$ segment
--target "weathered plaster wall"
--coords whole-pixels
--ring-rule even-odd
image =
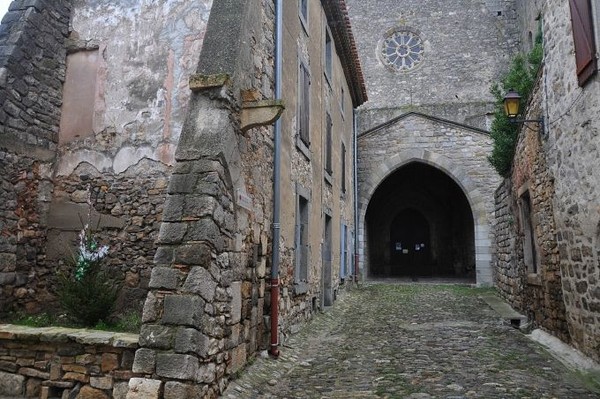
[[[359,53],[367,84],[369,101],[360,108],[361,119],[359,131],[364,131],[408,111],[416,111],[485,129],[489,121],[489,115],[493,109],[490,105],[493,101],[489,88],[506,68],[511,54],[517,51],[519,42],[516,27],[516,8],[514,0],[446,1],[429,0],[423,1],[395,1],[389,0],[370,2],[358,1],[348,1],[350,15],[357,39]],[[381,61],[378,54],[378,45],[390,28],[409,27],[419,34],[424,42],[424,61],[410,72],[395,72],[387,68]]]
[[[53,171],[54,193],[49,217],[48,264],[58,264],[88,214],[88,190],[91,190],[92,205],[99,214],[99,225],[91,225],[103,243],[110,247],[107,263],[112,276],[123,286],[118,301],[118,309],[128,308],[140,311],[146,295],[168,180],[174,160],[175,148],[181,132],[190,96],[188,85],[189,76],[196,70],[212,1],[192,2],[165,0],[157,2],[142,1],[138,2],[80,1],[74,3],[69,35],[66,78],[59,136],[59,154]]]
[[[65,73],[66,42],[71,4],[67,1],[37,2],[14,1],[0,24],[0,245],[0,314],[10,311],[15,305],[31,312],[39,310],[39,303],[48,300],[45,290],[39,288],[39,283],[46,279],[50,270],[38,265],[44,261],[44,247],[47,231],[47,213],[51,199],[52,185],[52,165],[57,147],[61,100],[61,88]]]
[[[487,155],[491,150],[492,140],[486,133],[469,129],[455,124],[429,118],[419,114],[409,114],[390,125],[358,137],[358,154],[359,228],[358,235],[363,251],[360,255],[360,264],[368,275],[368,257],[366,253],[365,220],[366,210],[372,195],[383,180],[400,167],[410,162],[423,162],[439,169],[447,174],[460,186],[468,200],[473,214],[475,230],[476,270],[477,284],[492,284],[492,272],[490,264],[493,233],[491,228],[494,212],[493,191],[500,182],[500,178],[487,162]]]

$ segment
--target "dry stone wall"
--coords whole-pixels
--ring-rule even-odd
[[[596,204],[600,203],[600,166],[598,159],[600,120],[597,116],[600,112],[600,78],[597,73],[584,87],[579,87],[577,83],[569,4],[558,0],[548,0],[545,5],[544,18],[545,73],[544,88],[548,129],[548,140],[545,146],[548,166],[554,179],[555,194],[553,198],[554,217],[556,224],[556,237],[559,253],[563,292],[570,335],[574,345],[596,360],[600,360],[600,254],[598,250],[600,243],[600,210]],[[596,13],[594,23],[596,30],[600,25],[600,19]]]
[[[129,380],[136,377],[131,368],[138,339],[137,334],[116,333],[51,327],[47,328],[32,328],[23,326],[3,325],[0,328],[0,396],[38,398],[44,399],[58,397],[71,398],[125,399]]]
[[[529,320],[534,326],[547,329],[560,338],[568,342],[569,338],[562,295],[561,278],[553,205],[554,189],[554,180],[548,168],[544,148],[546,137],[536,124],[528,123],[521,129],[516,150],[510,179],[504,182],[496,191],[495,254],[494,264],[495,282],[501,296],[515,308],[527,315]],[[535,252],[538,271],[535,273],[529,271],[524,259],[524,242],[527,232],[520,197],[526,191],[530,199]],[[538,79],[533,98],[529,104],[527,118],[536,120],[541,115],[542,87],[543,79]]]
[[[600,125],[597,115],[600,111],[600,80],[597,74],[582,87],[578,86],[576,69],[569,3],[558,0],[521,2],[520,10],[522,17],[541,15],[544,49],[543,71],[527,111],[529,117],[538,118],[541,114],[545,119],[545,134],[539,135],[529,129],[522,129],[511,178],[497,194],[498,225],[499,236],[504,238],[498,242],[498,281],[504,296],[516,306],[528,312],[535,321],[556,335],[566,340],[595,360],[600,360],[600,254],[597,250],[600,237],[600,211],[596,205],[600,200],[600,167],[597,161]],[[522,234],[516,226],[520,212],[515,203],[515,193],[525,181],[529,181],[533,209],[532,218],[542,262],[537,285],[525,281],[523,266]],[[594,27],[600,26],[597,12],[594,16]],[[525,27],[536,23],[530,20],[522,22]]]
[[[42,277],[44,271],[38,271],[36,265],[45,259],[44,248],[47,230],[47,222],[52,190],[52,164],[57,146],[61,101],[61,89],[65,74],[65,61],[70,11],[70,1],[19,0],[12,3],[0,26],[0,159],[0,280],[0,315],[16,306],[31,312],[39,309],[38,303],[49,299],[44,292],[39,292],[32,282]]]

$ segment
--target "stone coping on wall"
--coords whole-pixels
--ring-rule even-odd
[[[138,345],[138,334],[84,329],[79,329],[60,327],[32,327],[8,324],[0,324],[0,340],[12,340],[32,342],[44,342],[65,343],[72,342],[84,345],[96,345],[111,346],[117,348],[130,348],[135,349]]]

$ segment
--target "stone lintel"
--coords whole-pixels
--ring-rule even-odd
[[[241,117],[241,129],[243,133],[254,127],[259,126],[269,125],[275,122],[281,115],[285,108],[282,100],[262,100],[260,101],[245,102],[242,104]]]
[[[217,74],[211,75],[199,74],[195,74],[190,77],[189,81],[189,85],[190,89],[194,92],[198,92],[207,89],[219,87],[226,85],[229,82],[230,78],[228,74]]]

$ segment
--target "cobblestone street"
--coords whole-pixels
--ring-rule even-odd
[[[568,370],[537,344],[504,322],[478,295],[490,291],[454,285],[368,284],[343,293],[333,308],[317,316],[298,333],[291,337],[281,349],[283,354],[277,361],[261,356],[228,386],[223,398],[447,398],[539,398],[580,399],[600,397],[586,386],[577,374]]]

